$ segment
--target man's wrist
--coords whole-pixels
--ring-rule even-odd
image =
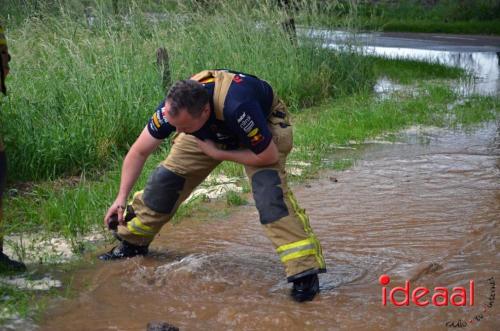
[[[127,200],[127,195],[119,194],[116,199],[116,201],[120,203],[120,205],[125,205]]]
[[[217,160],[222,161],[227,160],[224,158],[225,154],[224,155],[225,151],[224,150],[216,149],[214,152],[213,158]]]

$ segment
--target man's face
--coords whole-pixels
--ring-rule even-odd
[[[205,124],[208,119],[210,115],[210,108],[209,103],[204,107],[200,116],[198,117],[194,117],[188,113],[187,109],[181,109],[177,115],[173,116],[169,114],[170,105],[168,101],[167,101],[162,111],[163,112],[163,116],[167,119],[169,123],[175,127],[177,132],[189,133],[193,133],[199,130]]]

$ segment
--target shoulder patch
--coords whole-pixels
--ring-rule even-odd
[[[255,136],[259,131],[259,128],[255,128],[249,132],[247,136],[250,138]]]
[[[158,114],[155,112],[153,116],[153,122],[156,127],[156,128],[160,128],[161,127],[160,120],[158,118]]]
[[[264,138],[262,134],[258,133],[256,134],[252,137],[250,139],[251,145],[254,146],[261,142]]]
[[[233,81],[238,84],[242,82],[243,80],[241,76],[242,75],[236,74],[235,76],[234,74]]]

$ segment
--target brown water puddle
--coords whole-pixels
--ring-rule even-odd
[[[154,243],[151,256],[112,263],[98,263],[78,272],[74,285],[78,289],[76,297],[55,302],[47,312],[39,330],[145,330],[149,320],[166,321],[184,330],[444,330],[448,321],[467,321],[467,330],[500,330],[500,302],[493,302],[492,308],[486,307],[491,291],[490,276],[500,283],[500,168],[500,136],[498,123],[490,123],[468,134],[446,130],[406,131],[397,144],[373,144],[362,146],[355,151],[360,159],[352,169],[342,172],[328,172],[306,185],[295,187],[296,197],[309,213],[312,225],[323,245],[329,271],[320,278],[322,293],[311,303],[297,304],[288,297],[290,285],[285,282],[283,270],[270,244],[262,232],[254,206],[244,206],[224,219],[207,221],[187,220],[176,226],[166,226]],[[463,286],[468,289],[469,280],[475,280],[475,302],[473,306],[419,307],[412,303],[408,307],[382,306],[382,288],[378,279],[383,273],[392,277],[388,289],[403,285],[406,279],[411,280],[411,287],[424,286],[429,288]],[[483,317],[480,321],[469,322],[481,313]],[[330,180],[333,175],[339,182]]]

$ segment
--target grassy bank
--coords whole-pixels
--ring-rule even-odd
[[[319,103],[328,98],[365,90],[373,84],[372,66],[369,59],[343,52],[334,54],[321,48],[321,43],[306,43],[299,48],[292,44],[280,25],[282,13],[267,5],[235,7],[232,3],[218,2],[217,15],[212,15],[208,25],[205,11],[186,12],[187,8],[178,8],[177,13],[164,16],[153,16],[134,2],[122,9],[123,14],[115,15],[102,0],[92,10],[91,20],[71,6],[72,1],[60,1],[61,5],[42,10],[19,23],[12,23],[12,28],[7,31],[12,56],[11,71],[8,81],[10,96],[1,101],[0,121],[4,124],[0,129],[8,150],[11,170],[9,180],[40,180],[80,174],[98,169],[109,169],[116,156],[124,153],[140,132],[164,95],[155,56],[157,47],[166,47],[170,56],[171,79],[177,80],[207,68],[230,68],[254,74],[268,80],[293,110]]]

